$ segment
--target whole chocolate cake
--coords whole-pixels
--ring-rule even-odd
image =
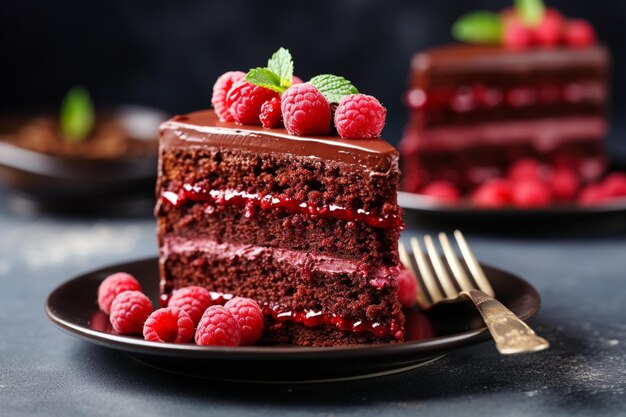
[[[283,128],[266,128],[220,121],[213,109],[174,117],[160,127],[160,155],[157,190],[159,201],[156,208],[161,275],[161,290],[164,301],[176,289],[191,285],[201,286],[224,295],[250,297],[260,304],[266,317],[264,337],[275,342],[320,346],[403,341],[404,318],[398,298],[397,278],[399,262],[397,243],[403,222],[396,198],[399,179],[398,155],[395,149],[379,137],[368,139],[345,139],[330,135],[293,135]]]

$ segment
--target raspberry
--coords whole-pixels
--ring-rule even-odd
[[[540,163],[536,160],[531,158],[524,158],[516,161],[512,164],[507,173],[507,177],[513,181],[519,181],[527,179],[539,179],[543,177],[542,167]]]
[[[519,207],[526,208],[543,207],[551,204],[552,198],[548,186],[536,179],[526,179],[515,183],[513,187],[512,201],[514,206]]]
[[[213,92],[211,102],[219,119],[224,122],[234,122],[234,117],[230,114],[226,100],[227,93],[231,88],[234,83],[244,78],[246,74],[240,71],[231,71],[223,74],[218,78],[213,87]]]
[[[188,314],[195,325],[197,325],[206,309],[213,304],[213,301],[209,291],[204,288],[196,286],[189,286],[176,290],[173,294],[168,303],[168,307],[174,307],[182,309]]]
[[[457,187],[452,183],[448,181],[441,180],[437,181],[432,182],[422,189],[421,194],[434,198],[443,203],[450,204],[457,203],[460,199],[460,193]]]
[[[533,35],[537,43],[544,46],[556,46],[561,42],[564,23],[564,18],[561,13],[554,9],[548,8],[545,13],[542,22],[535,29]]]
[[[342,99],[335,112],[334,120],[337,131],[342,138],[370,138],[379,137],[385,124],[386,114],[386,110],[375,97],[363,94],[354,94],[346,96]]]
[[[139,282],[130,274],[123,272],[118,272],[106,277],[99,286],[97,294],[99,309],[106,314],[110,314],[111,305],[115,297],[122,292],[131,290],[142,291]]]
[[[215,346],[239,346],[241,339],[241,335],[238,323],[232,314],[224,307],[215,305],[208,308],[204,313],[200,321],[196,330],[195,339],[196,344],[200,345]]]
[[[565,168],[557,168],[553,173],[549,183],[552,193],[556,199],[563,201],[570,201],[575,197],[580,185],[580,180],[573,170]]]
[[[485,183],[478,187],[474,192],[471,198],[473,203],[477,206],[485,208],[498,208],[510,204],[512,199],[512,184],[509,180],[496,179]]]
[[[579,196],[578,200],[581,205],[587,206],[591,206],[600,204],[606,201],[608,197],[603,187],[597,184],[593,184],[584,188],[581,192]]]
[[[280,122],[281,118],[281,101],[279,97],[275,97],[270,100],[265,102],[261,107],[260,115],[259,118],[263,127],[268,128],[272,128],[278,126]]]
[[[406,269],[400,271],[398,278],[398,297],[400,302],[403,307],[408,308],[412,307],[416,304],[416,300],[418,288],[417,278],[415,276],[412,272]]]
[[[607,176],[603,181],[601,186],[608,197],[626,197],[626,173],[616,172]]]
[[[194,324],[189,315],[184,310],[174,307],[169,307],[156,310],[148,317],[144,324],[143,329],[144,339],[150,341],[172,343],[188,343],[193,339],[194,333]]]
[[[258,304],[253,299],[239,297],[235,297],[227,302],[224,307],[234,316],[238,323],[241,334],[241,345],[254,345],[260,338],[262,334],[264,326],[264,321],[263,314]]]
[[[111,305],[110,320],[114,330],[121,334],[141,334],[142,332],[144,323],[153,310],[152,304],[148,297],[139,291],[124,291],[116,296]]]
[[[504,24],[503,37],[502,42],[504,46],[513,49],[523,49],[531,45],[532,41],[532,32],[517,19],[519,18],[514,17],[505,19]]]
[[[281,107],[284,124],[289,133],[296,135],[310,135],[327,133],[330,129],[330,122],[331,114],[329,104],[323,95],[318,91],[316,87],[309,83],[295,84],[289,88],[283,93]]]
[[[294,75],[293,77],[292,75],[292,85],[299,84],[303,83],[303,80],[299,77]]]
[[[565,28],[564,36],[567,44],[573,47],[582,48],[592,45],[595,41],[595,32],[593,26],[587,21],[580,19],[576,19],[568,22]]]
[[[277,92],[248,82],[244,78],[233,84],[226,97],[226,102],[230,113],[236,122],[240,124],[260,124],[259,116],[261,111],[261,106],[267,101],[279,96]]]

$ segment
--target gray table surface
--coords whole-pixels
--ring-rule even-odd
[[[269,386],[229,384],[197,380],[169,374],[139,364],[122,353],[98,347],[63,333],[50,324],[42,311],[46,296],[60,283],[85,271],[123,261],[156,255],[154,220],[148,216],[132,219],[73,218],[36,214],[16,214],[0,208],[0,416],[63,416],[194,415],[395,416],[406,415],[479,416],[626,415],[626,235],[624,231],[537,237],[492,236],[471,232],[467,237],[480,260],[514,272],[536,286],[543,298],[543,307],[533,327],[553,343],[549,350],[531,355],[508,357],[500,356],[490,342],[459,350],[428,366],[397,375],[362,381],[303,386]],[[420,231],[412,225],[404,237]],[[4,198],[0,192],[0,204],[5,207]]]

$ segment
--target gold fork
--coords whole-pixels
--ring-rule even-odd
[[[513,354],[539,351],[549,347],[549,342],[536,334],[530,327],[496,299],[493,289],[478,262],[460,231],[456,230],[454,234],[464,260],[476,285],[469,278],[446,234],[438,233],[439,240],[447,265],[445,265],[430,235],[423,236],[429,263],[417,238],[411,238],[410,242],[414,257],[414,263],[404,245],[400,242],[400,257],[402,262],[418,279],[419,288],[417,299],[418,305],[425,310],[444,302],[454,302],[466,297],[476,306],[496,343],[496,347],[501,354]],[[448,272],[448,267],[460,290],[457,289]],[[418,267],[419,276],[414,268],[414,264]]]

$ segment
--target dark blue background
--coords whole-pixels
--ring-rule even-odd
[[[216,77],[227,70],[243,70],[262,65],[279,46],[289,47],[295,59],[297,74],[306,79],[318,73],[336,73],[352,80],[361,91],[377,96],[389,110],[388,123],[384,136],[396,143],[407,115],[402,102],[410,57],[413,53],[427,47],[452,41],[449,26],[460,14],[478,7],[495,10],[509,6],[512,1],[502,0],[467,1],[463,0],[419,1],[415,0],[382,1],[378,0],[254,1],[146,0],[64,1],[3,0],[0,9],[0,58],[1,96],[0,111],[5,113],[19,109],[55,108],[70,85],[81,83],[89,88],[99,105],[130,103],[151,105],[178,113],[209,106],[212,85]],[[626,66],[620,51],[620,40],[626,36],[626,2],[611,1],[555,0],[547,2],[570,16],[588,18],[595,26],[601,39],[612,47],[615,57],[614,112],[626,106],[626,84],[619,75]]]

